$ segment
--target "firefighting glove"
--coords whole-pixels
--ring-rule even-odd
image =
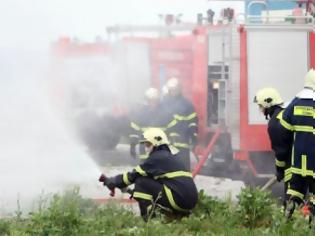
[[[104,186],[107,186],[108,189],[111,190],[115,189],[116,185],[115,177],[109,177],[108,179],[107,177],[103,183],[104,183]]]
[[[278,182],[281,182],[284,178],[284,168],[282,168],[276,167],[276,177]]]
[[[104,174],[101,174],[100,178],[99,176],[99,182],[100,182],[104,183],[106,179],[106,176]]]
[[[115,181],[115,177],[107,177],[103,174],[101,174],[101,176],[99,178],[99,182],[102,182],[104,186],[106,186],[111,190],[115,188],[116,186]]]
[[[130,155],[134,160],[136,157],[136,145],[132,145],[134,144],[130,145]]]

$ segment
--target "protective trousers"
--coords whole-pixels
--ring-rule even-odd
[[[168,201],[164,191],[163,189],[163,185],[157,181],[151,178],[145,177],[141,177],[136,180],[135,185],[133,196],[134,199],[137,200],[140,209],[140,213],[144,220],[147,221],[150,216],[151,212],[153,217],[153,214],[154,208],[158,207],[161,208],[165,208],[165,210],[169,209],[169,211],[171,211],[171,207]]]
[[[313,195],[314,197],[315,189],[315,180],[310,176],[304,176],[306,177],[297,174],[293,174],[291,179],[289,183],[289,186],[287,191],[287,195],[289,195],[289,201],[288,206],[286,212],[286,217],[290,219],[296,207],[297,206],[301,206],[304,202],[305,197],[308,193],[309,197],[309,200],[308,198],[310,205],[312,214],[314,215],[314,209],[315,201]]]

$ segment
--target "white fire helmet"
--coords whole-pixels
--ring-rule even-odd
[[[179,88],[180,84],[179,85],[179,80],[175,77],[170,78],[167,82],[166,85],[169,90],[174,89],[175,89]]]
[[[304,85],[306,87],[313,88],[311,89],[315,90],[315,71],[314,69],[310,69],[305,76]]]
[[[145,91],[145,97],[149,100],[159,99],[159,93],[157,89],[152,87],[151,87]]]
[[[283,101],[279,93],[276,89],[272,88],[262,88],[264,89],[260,89],[256,94],[254,101],[255,102],[265,108],[269,108],[276,105],[280,105],[283,104]]]
[[[152,128],[148,128],[143,134],[143,140],[140,140],[140,143],[144,143],[148,142],[152,144],[155,147],[157,147],[161,145],[168,145],[170,149],[172,154],[174,154],[178,153],[178,149],[174,148],[176,147],[171,146],[166,134],[165,133],[162,129],[153,127]]]

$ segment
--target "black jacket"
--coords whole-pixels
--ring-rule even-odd
[[[293,100],[284,111],[282,115],[279,118],[281,125],[290,132],[294,133],[294,136],[292,152],[292,161],[290,170],[294,174],[299,175],[303,177],[308,176],[315,178],[315,137],[314,133],[315,127],[314,117],[315,101],[315,93],[312,89],[304,88]]]
[[[270,119],[268,123],[268,132],[270,139],[273,152],[274,151],[276,159],[276,166],[282,168],[286,169],[290,167],[291,159],[291,154],[293,138],[293,133],[290,131],[286,129],[280,124],[280,120],[278,118],[280,112],[283,112],[283,108],[276,106],[273,111],[270,115]]]
[[[191,144],[195,144],[197,133],[198,123],[198,119],[197,114],[192,103],[182,95],[179,95],[175,97],[169,97],[167,100],[167,104],[164,104],[164,112],[165,116],[169,118],[169,121],[167,127],[167,132],[170,139],[175,147],[179,148],[189,148]]]
[[[183,209],[192,209],[197,202],[198,197],[198,193],[194,182],[191,173],[186,171],[184,166],[181,160],[176,155],[172,155],[169,150],[168,146],[163,145],[156,148],[150,153],[148,158],[141,164],[137,166],[130,172],[129,172],[115,176],[115,185],[119,188],[123,188],[135,182],[137,178],[145,176],[153,179],[157,181],[167,188],[170,189],[173,196],[171,196],[175,201],[178,206]]]

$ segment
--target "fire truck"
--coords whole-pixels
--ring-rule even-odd
[[[54,56],[53,71],[59,71],[55,77],[59,82],[58,90],[66,103],[65,107],[72,107],[68,113],[76,114],[78,123],[83,120],[80,126],[85,140],[93,150],[101,148],[114,148],[123,134],[128,114],[141,98],[146,88],[152,86],[161,89],[169,77],[177,77],[181,82],[184,95],[191,100],[199,117],[198,132],[198,143],[195,152],[198,162],[193,171],[194,176],[198,173],[207,175],[240,179],[250,184],[271,177],[274,171],[274,161],[267,133],[266,122],[253,101],[256,91],[263,87],[275,87],[288,103],[303,86],[304,75],[311,67],[315,68],[315,44],[314,19],[310,16],[281,16],[268,14],[254,15],[237,15],[230,23],[223,20],[217,24],[207,24],[199,17],[199,23],[186,23],[144,26],[115,26],[107,28],[108,37],[106,41],[99,39],[92,43],[85,43],[67,38],[60,39],[53,47]],[[75,86],[78,81],[82,81],[80,88]]]

